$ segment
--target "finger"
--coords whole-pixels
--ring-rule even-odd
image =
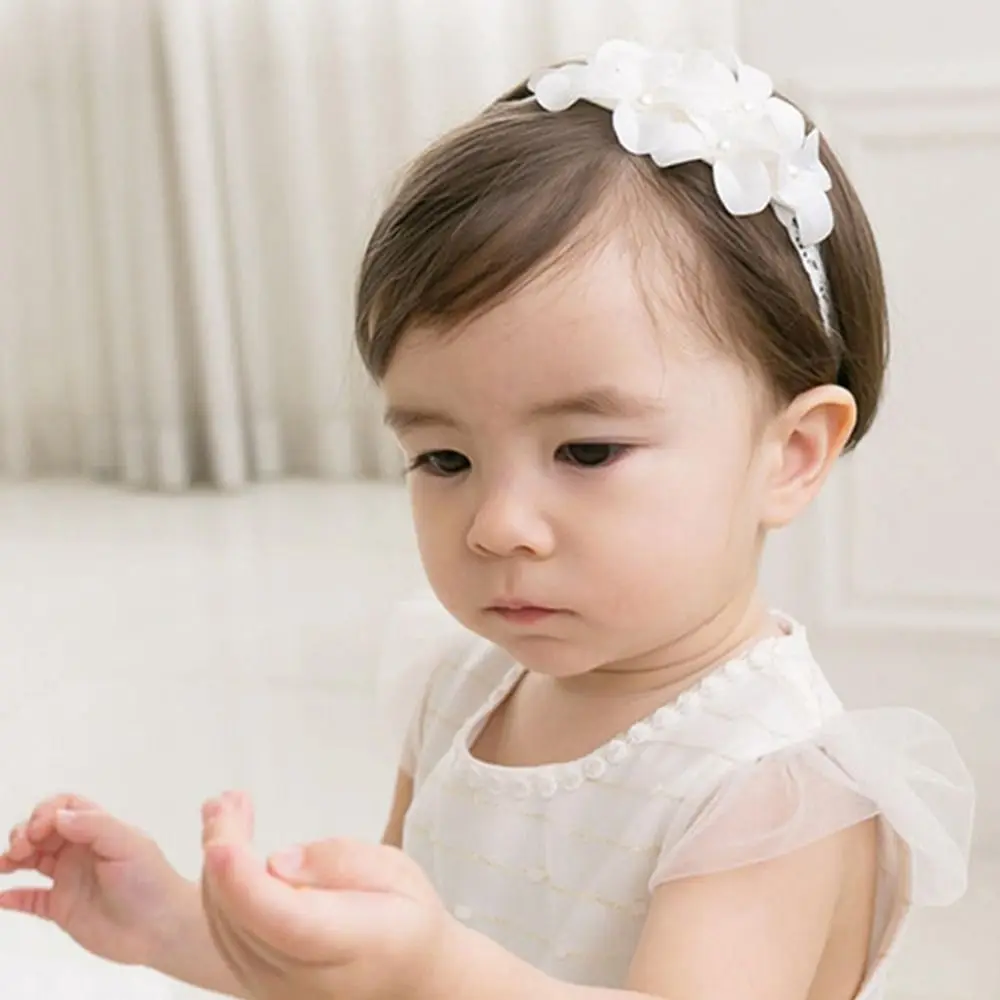
[[[94,803],[80,796],[69,794],[62,794],[50,798],[39,804],[33,812],[27,824],[25,833],[29,841],[39,850],[52,852],[57,851],[62,845],[62,841],[55,829],[56,815],[62,810],[95,810],[101,808]]]
[[[78,795],[66,793],[48,798],[39,803],[33,811],[26,825],[28,836],[33,839],[42,834],[53,826],[55,815],[59,810],[85,809],[89,810],[101,808],[96,804]]]
[[[16,912],[33,916],[46,920],[51,919],[50,912],[51,891],[44,889],[17,888],[0,892],[0,910]]]
[[[5,856],[0,856],[0,874],[11,874],[18,871],[33,871],[38,872],[50,878],[54,876],[58,860],[55,855],[36,852],[25,858],[16,860],[9,859]]]
[[[202,895],[203,909],[210,936],[217,951],[243,986],[249,986],[246,976],[259,980],[262,974],[274,978],[280,978],[287,963],[287,957],[271,948],[258,937],[232,921],[228,913],[217,904],[215,893],[209,881],[202,878]]]
[[[344,839],[336,839],[317,842],[271,856],[268,865],[270,872],[293,886],[323,889],[350,890],[373,892],[392,892],[418,899],[433,898],[433,891],[419,867],[401,851],[386,846]]]
[[[202,813],[203,823],[202,841],[204,847],[213,842],[232,843],[250,843],[253,837],[254,819],[252,801],[246,793],[230,791],[225,793],[217,799],[205,803]]]
[[[272,876],[245,845],[216,843],[206,847],[206,881],[210,898],[229,924],[258,939],[273,949],[299,962],[336,961],[340,955],[348,956],[385,933],[387,894],[362,891],[330,891],[292,886]]]
[[[133,857],[142,838],[138,831],[100,809],[87,810],[58,810],[55,817],[55,830],[61,839],[71,844],[87,847],[102,860],[126,860]]]
[[[27,827],[27,823],[20,823],[11,830],[9,837],[9,846],[6,854],[13,859],[17,860],[22,859],[35,852],[35,847],[28,839],[26,833]]]
[[[23,870],[28,871],[39,870],[38,866],[42,856],[36,852],[32,852],[26,856],[15,858],[11,857],[9,854],[0,856],[0,874],[10,874],[14,872]]]

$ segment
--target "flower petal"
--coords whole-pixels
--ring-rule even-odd
[[[805,139],[805,119],[801,112],[790,103],[779,98],[772,98],[766,101],[764,108],[765,117],[771,122],[778,136],[780,147],[790,152],[801,149]]]
[[[662,89],[672,87],[677,80],[681,71],[683,63],[681,55],[675,52],[653,52],[642,66],[643,91],[652,93]]]
[[[732,107],[739,100],[739,89],[732,71],[724,64],[707,52],[690,53],[685,59],[676,84],[681,105],[691,114],[701,117],[711,117]]]
[[[661,123],[657,128],[651,129],[652,151],[652,158],[657,165],[663,168],[704,158],[708,152],[709,146],[704,134],[693,125],[681,122]]]
[[[758,160],[750,157],[733,156],[718,159],[713,166],[713,176],[716,189],[726,209],[732,214],[738,216],[754,214],[764,209],[771,200],[772,188],[770,176],[764,164]]]
[[[735,99],[737,95],[737,80],[733,70],[708,51],[690,51],[683,60],[682,77],[690,84],[697,87],[705,87],[726,95],[730,99]]]
[[[783,171],[775,193],[775,199],[793,209],[799,205],[810,201],[827,190],[823,182],[823,177],[819,172],[796,170]]]
[[[820,135],[817,129],[813,129],[804,139],[801,152],[804,159],[811,163],[820,163]]]
[[[752,155],[763,161],[778,161],[783,154],[777,134],[771,123],[757,113],[733,110],[717,117],[717,129],[722,141],[728,140],[732,146],[739,149],[743,155]]]
[[[826,239],[832,231],[834,223],[832,208],[829,199],[825,193],[819,193],[795,206],[795,218],[802,242],[807,245],[815,245]]]
[[[564,68],[541,73],[529,82],[529,86],[533,91],[539,104],[548,111],[556,112],[565,110],[574,104],[581,96],[579,81]]]
[[[648,137],[643,130],[643,121],[634,106],[628,102],[621,102],[614,109],[612,116],[612,125],[619,142],[628,152],[638,155],[643,155],[649,152]]]
[[[618,39],[609,39],[600,45],[593,58],[593,63],[640,63],[649,57],[649,50],[643,46],[633,41]]]
[[[737,78],[742,100],[756,104],[762,104],[773,94],[773,83],[769,75],[760,70],[740,62],[738,69]]]
[[[587,99],[592,96],[605,107],[612,107],[614,101],[638,99],[644,88],[644,67],[649,59],[649,51],[636,43],[620,40],[611,40],[600,47],[589,67]]]

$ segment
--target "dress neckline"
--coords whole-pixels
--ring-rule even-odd
[[[783,613],[772,610],[772,615],[785,630],[782,634],[761,639],[747,647],[742,653],[723,661],[683,691],[592,751],[571,761],[533,765],[513,766],[485,762],[474,755],[473,746],[489,720],[528,671],[517,662],[507,671],[481,706],[456,732],[452,747],[452,756],[471,787],[488,789],[497,793],[510,793],[519,799],[535,795],[551,799],[559,790],[574,791],[586,782],[599,780],[612,768],[626,761],[638,747],[662,736],[663,732],[701,710],[706,701],[716,697],[744,679],[756,673],[771,671],[791,656],[809,652],[804,626]]]

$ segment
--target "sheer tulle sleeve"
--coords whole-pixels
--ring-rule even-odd
[[[948,734],[929,717],[905,708],[849,712],[831,719],[815,737],[746,764],[735,765],[707,799],[684,804],[669,831],[649,887],[675,879],[724,871],[783,855],[878,815],[895,835],[896,843],[905,847],[909,862],[910,902],[919,905],[947,905],[961,896],[965,891],[974,802],[972,781]]]
[[[402,602],[390,617],[382,640],[376,678],[376,704],[380,732],[390,752],[400,763],[400,768],[410,775],[414,775],[420,746],[427,699],[434,675],[437,671],[456,666],[478,641],[477,637],[463,628],[431,594],[422,593]]]

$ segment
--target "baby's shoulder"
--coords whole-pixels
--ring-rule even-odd
[[[759,643],[746,653],[722,665],[658,713],[655,720],[665,742],[703,751],[723,765],[756,760],[812,738],[845,710],[811,651],[803,627],[788,621],[788,633]]]

